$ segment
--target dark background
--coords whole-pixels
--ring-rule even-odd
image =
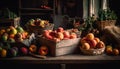
[[[70,1],[67,0],[60,0],[61,5],[60,3],[61,9],[60,11],[62,12],[62,15],[69,15],[71,17],[76,17],[74,16],[82,17],[83,13],[82,10],[83,12],[83,6],[82,2],[84,1],[80,0],[69,0],[75,2],[75,6],[71,7],[73,8],[68,7],[66,3]],[[19,0],[0,0],[0,10],[4,8],[9,8],[10,10],[14,12],[18,15],[19,11]],[[120,25],[119,21],[120,23],[120,6],[119,8],[120,4],[119,5],[120,1],[120,0],[109,0],[109,5],[110,9],[114,10],[118,17],[118,18],[117,22],[118,20],[117,25]],[[30,1],[31,0],[22,0],[25,1],[24,6],[26,4],[27,7],[27,4],[31,3]],[[26,18],[30,18],[31,17],[32,19],[32,16],[28,17],[30,16],[27,17],[26,15]],[[46,17],[50,17],[48,16],[50,15],[46,15]],[[33,2],[32,3],[36,3],[35,1]],[[52,4],[51,2],[50,4]],[[51,18],[47,18],[49,19]],[[25,20],[24,18],[23,20]],[[28,1],[30,2],[27,2]],[[31,5],[32,7],[32,4]]]
[[[117,21],[117,25],[120,25],[120,0],[109,0],[109,5],[110,9],[114,10],[117,15],[118,19]]]

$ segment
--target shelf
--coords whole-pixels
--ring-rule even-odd
[[[21,13],[21,15],[44,15],[48,13],[46,13]]]
[[[53,9],[47,9],[35,8],[19,8],[22,10],[32,10],[36,11],[34,10],[38,11],[36,10],[41,11],[53,11]]]

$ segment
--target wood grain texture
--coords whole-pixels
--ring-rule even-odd
[[[119,59],[120,61],[120,56],[109,56],[105,54],[101,55],[94,56],[90,56],[84,55],[75,54],[73,55],[68,55],[56,57],[47,56],[45,59],[36,58],[31,56],[25,56],[10,58],[0,58],[0,64],[3,63],[12,63],[27,64],[87,64],[91,63],[95,64],[100,63],[120,63]]]

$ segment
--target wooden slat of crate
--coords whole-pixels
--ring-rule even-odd
[[[38,37],[37,39],[40,43],[40,44],[48,46],[48,47],[50,51],[50,55],[53,56],[58,56],[70,54],[74,53],[76,49],[79,44],[80,38],[73,39],[63,40],[59,42],[56,43],[56,42],[46,39],[47,38]]]

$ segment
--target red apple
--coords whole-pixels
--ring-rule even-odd
[[[53,40],[52,39],[54,38],[50,35],[50,31],[46,30],[44,30],[43,35],[45,38]]]
[[[86,37],[83,37],[80,41],[81,44],[88,42],[87,41]]]
[[[58,36],[56,37],[62,40],[64,37],[63,33],[62,32],[58,32],[56,36]]]
[[[44,30],[43,32],[43,36],[45,36],[49,34],[49,31],[48,30]]]
[[[116,48],[114,48],[113,51],[113,55],[117,56],[118,54],[119,56],[119,50]]]
[[[89,43],[91,48],[95,48],[97,44],[96,40],[92,39],[94,40],[88,40],[88,44]]]
[[[53,36],[54,37],[55,37],[57,32],[56,31],[52,31],[52,33],[51,31],[49,35]]]
[[[28,53],[28,49],[25,47],[22,47],[20,48],[21,52],[22,55],[27,55]]]
[[[63,32],[64,38],[69,38],[70,37],[70,33],[67,31],[65,31]]]
[[[9,34],[9,38],[14,38],[15,36],[15,34]]]
[[[65,30],[61,27],[60,26],[57,30],[57,32],[63,32]]]
[[[95,46],[98,48],[103,48],[105,45],[103,41],[101,41]]]
[[[26,37],[25,33],[22,33],[22,38],[25,39],[26,39]]]
[[[70,35],[70,39],[72,39],[77,38],[77,34],[72,32]]]
[[[48,37],[46,38],[52,40],[54,38],[50,35],[45,36]]]
[[[47,55],[48,53],[48,47],[46,46],[42,46],[39,48],[39,52],[38,53],[43,56]]]

